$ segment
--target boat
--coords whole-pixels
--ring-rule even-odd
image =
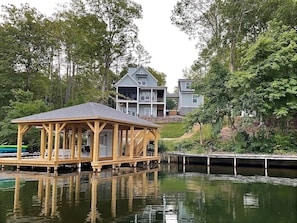
[[[17,151],[17,145],[0,145],[0,153],[16,153]],[[22,146],[22,152],[25,152],[27,148],[27,146],[23,145]]]
[[[0,178],[0,191],[5,190],[11,190],[15,189],[16,182],[15,178]],[[20,180],[20,186],[26,185],[25,184],[25,180],[21,179]]]

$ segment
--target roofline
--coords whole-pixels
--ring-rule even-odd
[[[161,128],[161,126],[153,123],[153,125],[147,124],[149,125],[144,125],[132,122],[127,121],[121,121],[113,119],[103,119],[100,117],[96,116],[94,117],[82,118],[78,118],[60,119],[48,119],[36,120],[24,121],[14,121],[17,119],[11,120],[11,123],[18,124],[40,124],[48,122],[65,122],[69,121],[74,122],[80,121],[81,122],[89,120],[90,121],[100,120],[113,123],[117,123],[125,125],[132,125],[138,127],[144,127],[157,128]]]

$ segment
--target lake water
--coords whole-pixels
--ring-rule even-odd
[[[58,176],[44,173],[1,171],[0,176],[0,223],[13,222],[45,222],[60,223],[109,222],[137,222],[141,223],[157,222],[172,223],[179,222],[208,223],[249,222],[290,223],[297,222],[297,169],[270,169],[265,173],[264,169],[238,168],[235,172],[232,168],[220,167],[212,167],[208,169],[203,166],[183,166],[175,164],[171,164],[152,169],[142,169],[124,168],[119,171],[104,170],[99,174],[95,175],[91,172],[65,173]]]

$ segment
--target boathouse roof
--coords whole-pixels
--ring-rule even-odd
[[[154,128],[159,128],[160,126],[151,122],[142,119],[137,117],[126,114],[122,112],[101,104],[92,102],[82,104],[68,107],[46,112],[32,115],[20,118],[14,119],[10,122],[15,123],[40,123],[56,121],[68,121],[91,120],[98,120],[114,122],[126,124],[132,124],[136,126],[142,126]]]

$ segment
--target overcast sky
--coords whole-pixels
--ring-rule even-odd
[[[136,21],[139,28],[139,40],[152,57],[151,62],[149,65],[157,71],[165,73],[167,76],[166,82],[167,82],[168,91],[172,93],[176,85],[177,87],[177,80],[183,77],[182,69],[189,68],[197,57],[197,51],[195,48],[195,43],[189,40],[187,35],[181,32],[178,28],[171,24],[170,18],[172,9],[178,0],[134,0],[143,6],[143,19]],[[19,6],[22,3],[27,3],[36,8],[41,12],[50,15],[54,12],[57,5],[57,3],[62,3],[66,0],[1,0],[0,4],[5,5],[9,3]]]

